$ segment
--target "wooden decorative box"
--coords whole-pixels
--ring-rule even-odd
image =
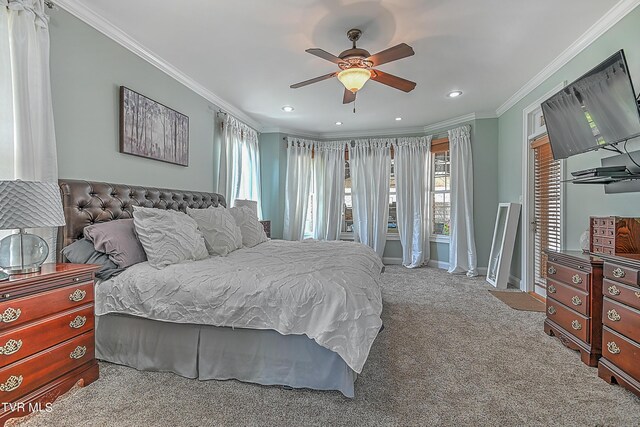
[[[611,216],[609,217],[590,217],[590,251],[593,253],[600,253],[610,255],[633,254],[640,254],[640,218],[634,217],[623,217]]]

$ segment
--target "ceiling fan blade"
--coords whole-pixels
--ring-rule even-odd
[[[371,79],[383,84],[387,85],[405,92],[410,92],[416,87],[416,83],[378,70],[371,70]]]
[[[338,57],[322,49],[316,48],[311,48],[306,50],[306,52],[319,57],[323,59],[327,60],[336,64],[338,64],[344,61]]]
[[[408,44],[402,43],[382,51],[367,58],[367,60],[373,62],[373,66],[378,66],[390,62],[414,55],[414,51]]]
[[[336,72],[321,76],[301,82],[291,85],[290,88],[298,88],[311,84],[334,77],[337,73],[334,73]]]
[[[354,93],[349,90],[348,90],[345,88],[343,99],[343,104],[348,104],[355,101],[356,97],[356,93]]]

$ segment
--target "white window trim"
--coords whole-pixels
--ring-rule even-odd
[[[430,237],[430,241],[433,242],[441,243],[445,243],[449,244],[450,242],[450,236],[444,235],[431,235]]]
[[[353,232],[341,232],[340,235],[340,240],[352,241],[354,240],[354,236]],[[387,233],[387,241],[399,241],[400,237],[398,233]]]

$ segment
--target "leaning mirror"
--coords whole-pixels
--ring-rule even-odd
[[[490,256],[486,280],[495,287],[501,289],[506,289],[508,282],[512,257],[515,241],[521,205],[516,203],[499,203],[498,208]]]

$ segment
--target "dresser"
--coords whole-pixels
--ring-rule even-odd
[[[630,390],[640,397],[640,255],[634,255],[610,257],[604,256],[603,305],[602,320],[603,334],[602,338],[603,348],[603,353],[598,366],[598,375],[609,383],[616,383]]]
[[[98,379],[99,374],[94,349],[94,273],[100,266],[68,264],[44,264],[40,273],[13,276],[7,281],[0,282],[0,401],[6,404],[0,406],[0,426],[11,418],[24,416],[32,412],[51,410],[51,402],[75,385],[84,386]]]
[[[586,364],[594,367],[598,365],[598,359],[601,355],[602,333],[601,317],[602,311],[602,295],[603,259],[576,251],[563,251],[559,252],[547,252],[548,257],[547,270],[547,286],[546,319],[544,323],[544,330],[548,335],[555,336],[566,346],[580,352],[581,360]]]

